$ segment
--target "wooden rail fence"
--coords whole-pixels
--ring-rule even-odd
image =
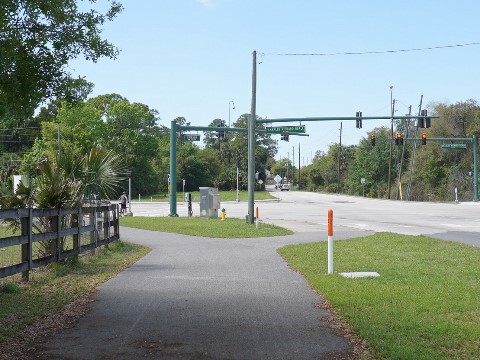
[[[0,227],[4,230],[3,233],[10,236],[0,237],[0,277],[2,278],[21,273],[23,280],[28,280],[30,270],[54,262],[59,262],[68,258],[110,243],[119,239],[119,217],[117,204],[104,206],[84,207],[73,209],[38,209],[34,208],[0,209]],[[7,231],[8,225],[15,221],[19,230],[17,233]]]

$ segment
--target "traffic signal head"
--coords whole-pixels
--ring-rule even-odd
[[[281,134],[281,140],[287,141],[288,143],[289,139],[289,135],[287,134]]]
[[[362,128],[362,112],[358,111],[357,113],[356,111],[356,128]]]
[[[426,117],[428,113],[427,114],[427,110],[421,110],[420,115],[424,117],[425,118],[418,118],[417,123],[417,127],[420,128],[430,128],[431,126],[431,118],[427,117]]]
[[[426,145],[427,136],[424,132],[422,135],[422,145]]]
[[[375,142],[376,140],[375,135],[371,135],[370,140],[371,138],[371,145],[374,146],[375,146]]]
[[[401,133],[397,133],[396,136],[395,141],[395,145],[399,145],[403,144],[403,135]]]

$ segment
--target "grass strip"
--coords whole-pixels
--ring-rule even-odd
[[[158,231],[188,235],[216,238],[252,238],[290,235],[294,233],[290,230],[280,227],[274,225],[261,223],[258,229],[253,225],[246,224],[245,220],[236,218],[230,218],[225,221],[218,219],[213,219],[194,217],[120,217],[120,225],[123,226]]]
[[[131,265],[150,251],[148,248],[139,245],[118,241],[109,245],[109,249],[103,248],[95,255],[84,255],[77,261],[69,261],[64,264],[53,264],[36,271],[29,283],[4,283],[0,288],[0,342],[18,334],[25,326],[29,325],[42,318],[59,310],[82,295],[88,293],[107,280]]]
[[[480,345],[480,248],[454,242],[439,240],[423,236],[411,236],[387,233],[379,233],[371,236],[334,242],[334,258],[335,274],[327,275],[327,242],[287,246],[278,250],[292,268],[302,273],[314,289],[320,293],[352,327],[357,334],[368,342],[379,358],[398,359],[480,359]],[[343,278],[338,272],[375,271],[381,273],[379,278]]]

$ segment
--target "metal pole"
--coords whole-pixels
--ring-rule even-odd
[[[474,172],[474,180],[473,178],[474,184],[474,201],[476,202],[479,200],[478,189],[478,140],[476,135],[473,135],[473,152]]]
[[[255,132],[257,100],[257,52],[255,51],[251,54],[253,55],[252,64],[252,106],[250,110],[250,116],[248,120],[248,223],[253,225],[255,198],[255,149],[256,137]]]
[[[229,101],[229,121],[228,125],[230,128],[230,114],[231,108],[234,109],[235,109],[235,106],[234,101]],[[230,106],[231,104],[232,106],[232,107]]]
[[[170,211],[169,216],[174,217],[178,217],[177,213],[176,192],[177,192],[176,185],[176,180],[177,176],[176,169],[176,135],[179,127],[173,119],[171,122],[170,141],[170,199]]]
[[[300,190],[300,185],[301,169],[301,165],[300,161],[301,157],[300,152],[301,154],[300,144],[299,142],[298,157],[299,168],[298,171],[298,190]]]
[[[129,186],[128,192],[129,208],[128,215],[130,216],[132,215],[131,206],[132,197],[131,192],[131,176],[129,176],[129,183],[128,188]]]
[[[393,126],[394,106],[393,94],[392,90],[393,86],[390,87],[391,93],[391,138],[389,150],[389,160],[388,181],[388,199],[390,199],[391,189],[391,173],[392,159],[393,143],[392,145],[393,139]]]
[[[341,121],[340,126],[340,136],[339,141],[338,156],[338,160],[337,185],[337,193],[340,193],[340,176],[341,172],[340,167],[341,158],[342,146],[342,132],[343,124]]]
[[[237,202],[241,201],[239,199],[239,169],[237,166],[237,176],[236,180],[237,190],[236,188],[237,192],[237,196],[236,200]]]

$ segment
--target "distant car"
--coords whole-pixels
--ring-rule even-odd
[[[289,184],[287,183],[283,184],[281,184],[280,187],[281,191],[289,191]]]

